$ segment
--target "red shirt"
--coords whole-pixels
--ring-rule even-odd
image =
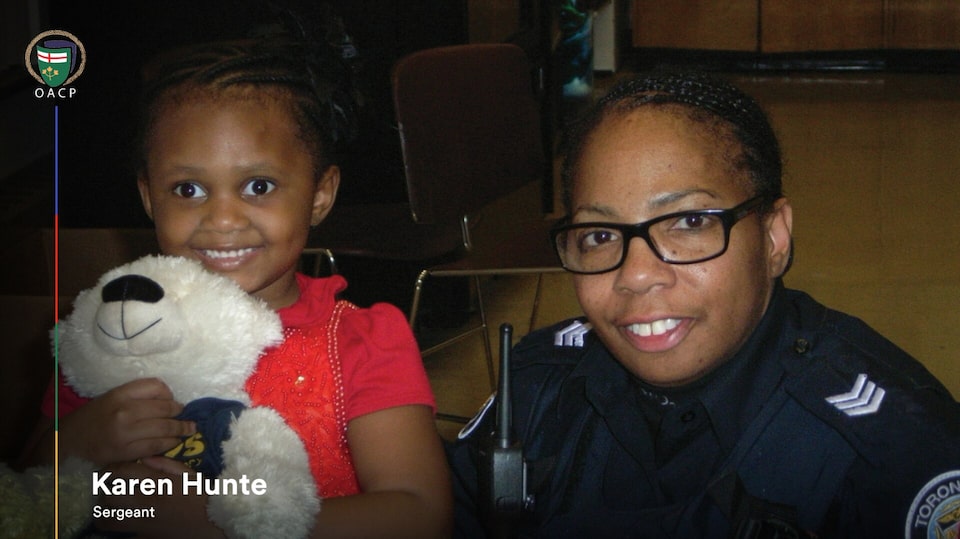
[[[381,303],[364,310],[335,298],[346,286],[346,281],[340,276],[317,279],[298,274],[297,279],[301,294],[296,303],[278,311],[287,336],[286,341],[263,354],[246,388],[255,404],[273,406],[301,436],[306,446],[321,495],[327,497],[355,493],[357,487],[346,485],[354,477],[346,440],[346,422],[365,414],[401,405],[420,404],[435,408],[435,403],[415,340],[404,316],[395,306]],[[59,414],[66,415],[86,402],[64,382],[59,387]],[[52,386],[47,392],[42,407],[45,414],[53,418],[54,405]],[[331,453],[336,453],[343,465],[335,470],[329,468],[337,463]],[[330,427],[337,428],[336,436],[326,430]],[[328,412],[320,412],[322,400]]]
[[[435,401],[423,365],[418,346],[403,313],[392,304],[378,303],[366,309],[353,308],[344,311],[338,332],[347,420],[375,411],[402,405],[423,404],[435,409]],[[346,288],[346,280],[340,276],[317,279],[298,274],[297,278],[302,294],[296,303],[278,311],[285,329],[327,324],[334,310],[335,295]]]

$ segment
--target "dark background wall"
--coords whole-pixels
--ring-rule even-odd
[[[167,0],[146,2],[52,2],[49,11],[50,27],[70,31],[84,43],[88,62],[84,75],[73,84],[78,90],[76,98],[60,105],[60,222],[63,227],[98,227],[149,226],[140,205],[130,164],[133,127],[140,65],[161,50],[186,43],[241,37],[250,28],[271,16],[263,1],[201,1]],[[467,41],[466,1],[442,0],[341,0],[329,2],[340,14],[361,55],[361,81],[367,97],[368,107],[360,138],[344,155],[344,179],[339,202],[345,204],[362,200],[400,200],[404,195],[402,169],[389,92],[389,71],[394,62],[405,53],[424,48]],[[290,0],[283,3],[308,20],[315,3],[307,0]]]

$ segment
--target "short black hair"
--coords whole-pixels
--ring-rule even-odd
[[[355,77],[352,55],[355,51],[343,45],[349,43],[339,18],[329,12],[318,32],[308,36],[299,22],[288,24],[287,19],[253,30],[250,37],[231,41],[205,43],[184,47],[159,55],[144,68],[136,142],[135,168],[140,171],[144,165],[148,149],[146,145],[152,128],[167,99],[218,98],[220,93],[231,89],[248,88],[260,90],[289,104],[292,117],[297,121],[298,134],[310,151],[318,174],[337,161],[338,149],[357,136],[359,108],[362,102],[354,83]]]
[[[606,117],[615,114],[623,114],[644,106],[674,106],[686,111],[691,119],[705,123],[716,122],[730,130],[742,150],[741,163],[735,163],[747,169],[756,196],[763,196],[767,205],[782,196],[782,159],[779,143],[765,112],[754,99],[724,79],[707,73],[688,71],[653,71],[625,80],[617,84],[582,115],[567,127],[562,144],[563,162],[561,173],[564,206],[570,212],[572,203],[572,190],[580,159],[589,138]]]

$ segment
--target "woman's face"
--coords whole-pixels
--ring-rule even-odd
[[[660,261],[641,237],[631,240],[626,259],[619,269],[596,275],[576,275],[574,281],[578,300],[597,333],[612,353],[631,373],[651,384],[674,387],[694,381],[726,361],[742,346],[765,312],[775,280],[785,269],[790,246],[791,208],[782,198],[769,215],[750,214],[732,228],[727,252],[715,259],[688,265],[673,265]],[[688,118],[676,109],[645,107],[606,118],[590,137],[579,162],[573,188],[571,213],[573,222],[639,223],[672,212],[702,209],[730,209],[754,196],[745,172],[735,171],[731,163],[740,150],[733,138]]]

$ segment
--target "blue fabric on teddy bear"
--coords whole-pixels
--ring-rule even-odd
[[[239,401],[208,397],[194,400],[187,404],[177,419],[194,422],[197,427],[196,433],[188,437],[184,437],[181,443],[164,454],[164,456],[180,461],[194,470],[202,473],[207,477],[219,477],[223,471],[223,458],[222,443],[230,438],[230,427],[233,420],[238,417],[247,407]]]

